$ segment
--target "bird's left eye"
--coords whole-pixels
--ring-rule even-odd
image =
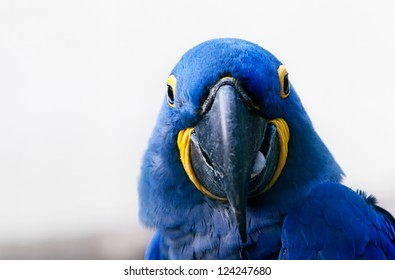
[[[283,65],[280,65],[278,69],[278,74],[280,82],[281,88],[281,96],[282,98],[286,98],[289,96],[290,92],[290,84],[288,78],[288,73],[286,69]]]
[[[168,104],[172,107],[176,106],[175,105],[176,84],[176,77],[173,75],[172,75],[168,78],[167,83],[167,98]]]

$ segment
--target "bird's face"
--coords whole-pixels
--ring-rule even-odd
[[[240,40],[224,39],[206,42],[187,52],[173,70],[167,82],[166,109],[169,113],[179,153],[179,160],[189,179],[200,192],[211,199],[223,201],[230,204],[236,218],[242,243],[246,241],[246,211],[248,198],[262,194],[272,187],[280,176],[287,159],[290,134],[287,122],[287,108],[292,91],[286,68],[273,56],[268,52],[254,44]]]

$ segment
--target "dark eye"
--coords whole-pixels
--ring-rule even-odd
[[[281,87],[281,92],[280,94],[282,98],[286,98],[289,96],[290,92],[290,85],[288,75],[288,73],[286,69],[283,65],[280,65],[278,69],[278,74]]]
[[[176,106],[175,105],[175,99],[176,91],[175,93],[176,85],[176,77],[173,75],[172,75],[168,78],[167,83],[167,98],[168,104],[172,107]]]
[[[283,91],[285,95],[289,95],[290,91],[290,87],[288,77],[288,73],[284,76],[283,83]]]
[[[174,105],[174,92],[171,86],[169,85],[167,85],[167,98],[169,105],[173,107]]]

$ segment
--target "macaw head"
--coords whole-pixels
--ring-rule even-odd
[[[198,202],[210,200],[229,205],[237,223],[241,241],[245,242],[247,238],[246,214],[249,201],[257,198],[271,195],[273,199],[278,199],[280,193],[292,197],[292,191],[302,190],[312,183],[322,180],[339,181],[342,174],[340,169],[316,133],[291,83],[285,66],[270,53],[257,45],[238,39],[216,39],[202,43],[186,53],[172,71],[167,81],[164,102],[145,157],[140,184],[140,213],[143,220],[150,225],[157,225],[163,222],[155,219],[155,212],[161,216],[176,213],[169,223],[181,223],[178,217],[184,216],[181,212],[189,209]]]

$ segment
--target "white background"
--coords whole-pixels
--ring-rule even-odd
[[[184,52],[200,42],[216,37],[237,37],[256,42],[276,55],[288,69],[291,81],[296,89],[317,130],[347,175],[345,183],[354,189],[359,188],[376,195],[382,205],[395,215],[395,90],[394,86],[395,68],[395,2],[390,0],[360,1],[296,1],[292,0],[274,1],[210,1],[206,0],[194,1],[97,1],[81,0],[57,1],[1,0],[0,5],[0,258],[139,258],[151,233],[139,224],[137,214],[137,186],[141,159],[165,93],[165,82],[172,68]]]

